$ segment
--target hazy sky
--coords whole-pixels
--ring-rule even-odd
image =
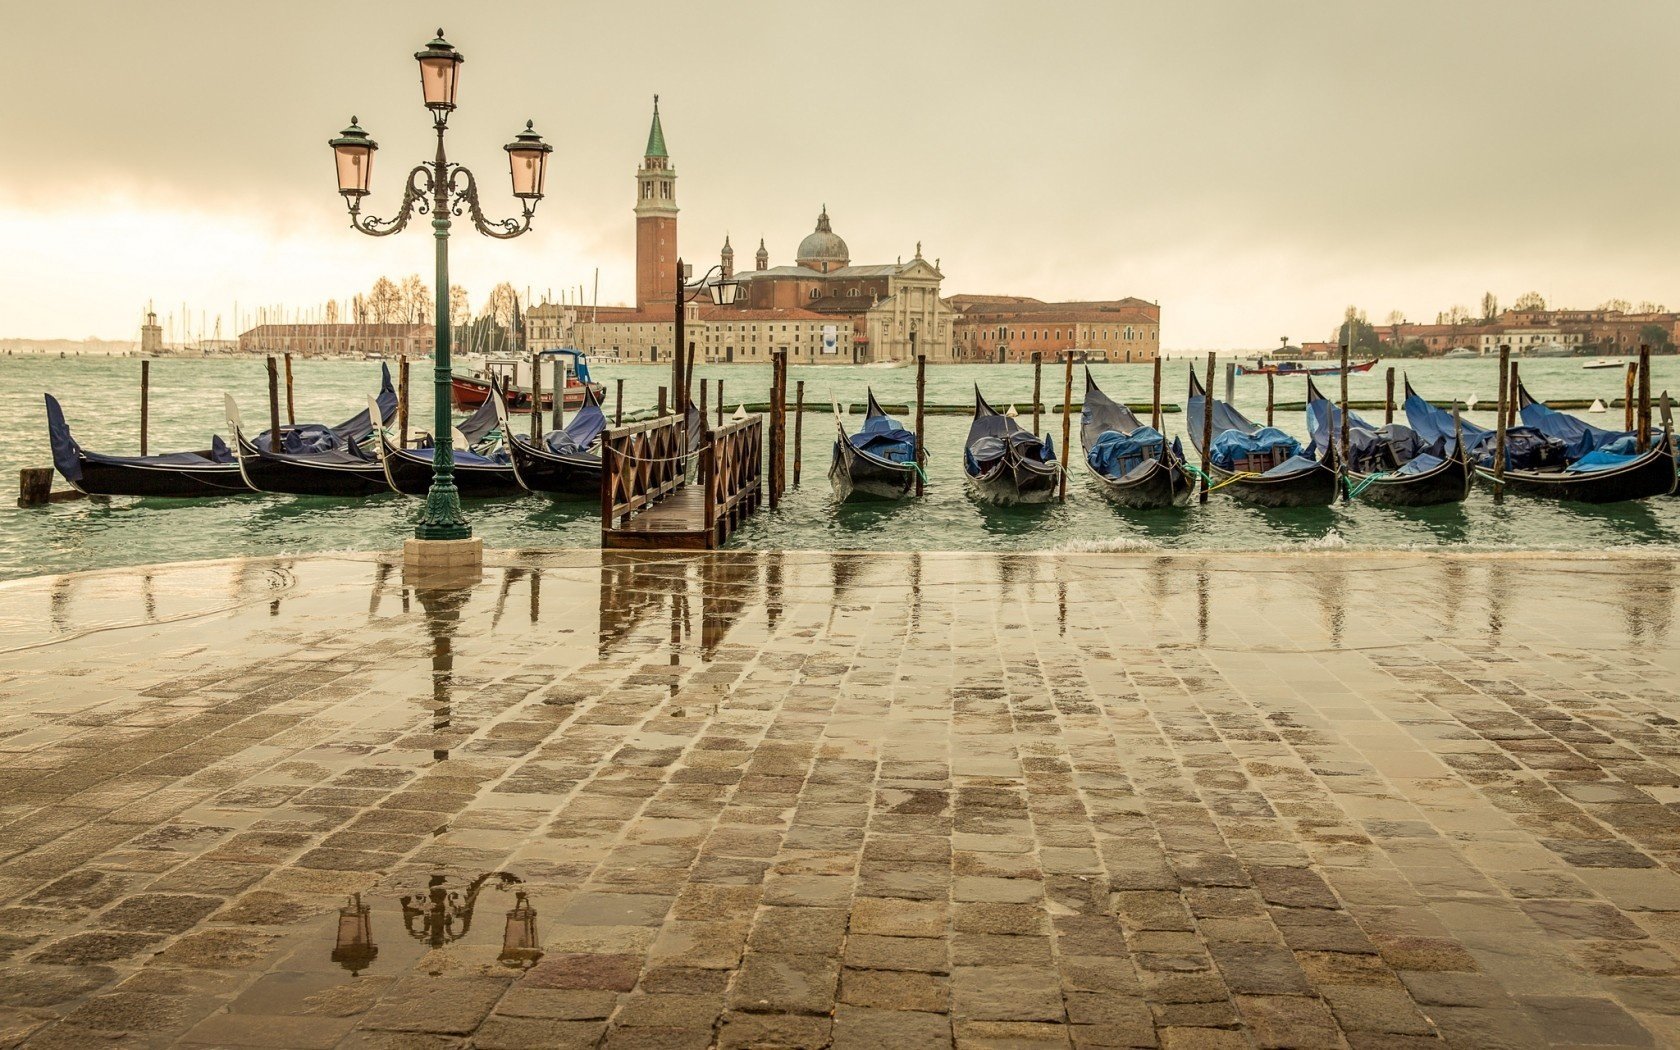
[[[325,143],[354,113],[381,144],[370,211],[389,214],[408,166],[430,155],[413,54],[440,22],[466,57],[451,156],[476,169],[491,212],[512,213],[502,144],[530,117],[557,148],[534,233],[501,243],[456,226],[452,268],[477,305],[497,279],[542,291],[588,283],[599,266],[601,303],[624,302],[633,293],[633,180],[656,91],[678,180],[682,250],[708,266],[728,231],[744,265],[763,235],[775,262],[787,262],[824,201],[858,263],[910,256],[918,239],[946,272],[945,291],[1160,300],[1167,348],[1271,346],[1279,336],[1324,339],[1346,304],[1423,321],[1490,288],[1506,303],[1531,288],[1562,304],[1593,305],[1610,296],[1680,305],[1678,2],[1415,1],[1222,2],[690,3],[147,2],[58,0],[8,6],[10,103],[0,111],[0,336],[133,338],[145,301],[198,315],[350,297],[382,274],[430,273],[429,229],[373,240],[349,230]]]

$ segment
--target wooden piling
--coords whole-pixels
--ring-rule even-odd
[[[543,417],[543,411],[541,407],[542,383],[540,373],[540,354],[532,353],[530,358],[531,376],[531,386],[530,391],[531,403],[530,438],[534,443],[540,439],[541,424]]]
[[[1031,354],[1031,359],[1033,366],[1033,381],[1031,423],[1030,430],[1035,434],[1039,432],[1041,391],[1042,353],[1034,350]]]
[[[805,381],[801,380],[796,382],[793,449],[792,483],[794,488],[798,487],[800,482],[802,458],[802,425]]]
[[[270,452],[279,452],[281,447],[281,437],[279,407],[279,374],[276,358],[270,354],[266,360],[268,383],[270,418]]]
[[[661,386],[658,390],[656,417],[663,417],[667,414],[668,404],[668,392],[666,387]]]
[[[708,389],[709,385],[708,380],[703,378],[699,380],[699,389],[698,410],[703,425],[708,415]]]
[[[716,381],[717,393],[716,417],[718,427],[723,426],[725,421],[724,380],[720,378]]]
[[[283,356],[286,399],[286,413],[287,425],[296,426],[295,410],[294,381],[291,352],[285,352]]]
[[[786,356],[783,350],[773,350],[772,355],[772,377],[770,399],[770,474],[769,485],[771,510],[778,507],[785,488],[785,398]]]
[[[51,501],[53,468],[24,468],[19,471],[20,489],[17,505],[23,507],[44,505]]]
[[[1152,412],[1151,425],[1158,433],[1162,431],[1163,423],[1161,401],[1162,375],[1162,360],[1158,353],[1153,362],[1152,393]]]
[[[1343,341],[1341,348],[1340,391],[1340,413],[1338,473],[1342,497],[1344,504],[1351,502],[1351,491],[1349,483],[1348,464],[1349,447],[1350,443],[1348,406],[1349,394],[1349,377],[1348,373],[1351,337],[1351,325],[1349,339]]]
[[[563,355],[555,355],[553,362],[553,384],[554,392],[552,406],[552,429],[557,431],[563,429],[565,408],[564,403],[568,382],[569,364]]]
[[[626,380],[622,377],[618,377],[616,381],[615,404],[615,426],[622,426],[623,422],[624,402],[624,384]]]
[[[1639,350],[1638,413],[1636,419],[1636,451],[1643,452],[1649,448],[1649,434],[1652,428],[1652,395],[1650,349],[1648,344],[1641,344]]]
[[[1234,394],[1236,366],[1235,362],[1227,362],[1225,369],[1225,403],[1234,405]]]
[[[1638,364],[1630,362],[1626,367],[1624,389],[1624,430],[1631,432],[1635,429],[1635,391],[1637,380]]]
[[[1068,446],[1070,439],[1071,417],[1071,396],[1073,384],[1073,356],[1070,350],[1064,350],[1064,394],[1062,402],[1062,440],[1058,457],[1060,468],[1058,496],[1060,501],[1065,502],[1067,489],[1068,463]]]
[[[1499,370],[1498,399],[1493,470],[1494,476],[1494,498],[1496,502],[1502,502],[1503,494],[1503,479],[1505,467],[1505,454],[1508,390],[1510,371],[1510,348],[1508,344],[1502,344],[1499,348]]]
[[[1204,504],[1208,501],[1209,489],[1208,475],[1211,465],[1212,413],[1212,400],[1211,393],[1216,367],[1216,352],[1210,351],[1208,355],[1204,388],[1204,412],[1201,447],[1201,475],[1199,489],[1199,503]]]
[[[149,371],[150,361],[142,359],[141,364],[140,391],[140,434],[139,438],[140,456],[148,455],[149,414]],[[50,489],[50,473],[48,479],[48,485]]]
[[[1266,375],[1267,391],[1266,414],[1266,424],[1271,427],[1274,423],[1275,391],[1275,375],[1269,371]]]
[[[917,354],[915,433],[915,460],[918,466],[916,482],[916,494],[919,498],[924,494],[925,454],[923,432],[925,414],[924,410],[926,367],[926,354]]]
[[[695,350],[695,344],[694,340],[689,340],[687,346],[683,385],[683,389],[680,402],[680,410],[686,415],[687,406],[691,403],[690,393],[692,388],[694,368]]]
[[[407,448],[409,444],[410,414],[410,361],[405,355],[399,358],[399,403],[398,407],[400,447]]]
[[[1389,366],[1386,371],[1385,421],[1385,425],[1394,423],[1395,401],[1395,388],[1396,372],[1394,366]]]

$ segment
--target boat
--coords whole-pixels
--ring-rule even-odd
[[[1543,402],[1533,398],[1519,378],[1516,393],[1516,401],[1520,417],[1524,424],[1564,443],[1572,461],[1579,462],[1582,458],[1599,454],[1587,463],[1611,463],[1610,456],[1624,456],[1637,451],[1636,431],[1617,431],[1596,427],[1569,414],[1552,409]],[[1647,439],[1653,446],[1664,439],[1664,429],[1652,427]],[[1598,400],[1589,411],[1602,412],[1606,411]]]
[[[1235,375],[1318,376],[1341,375],[1342,367],[1339,362],[1320,365],[1297,361],[1281,361],[1269,364],[1257,362],[1251,365],[1236,364]],[[1373,358],[1362,362],[1351,363],[1346,367],[1349,374],[1368,372],[1380,359]]]
[[[525,491],[519,483],[506,448],[474,451],[464,434],[452,434],[453,476],[457,491],[461,497],[497,497],[521,494]],[[400,448],[392,442],[374,400],[370,397],[369,402],[374,418],[376,438],[373,442],[390,488],[405,495],[424,497],[430,489],[433,473],[435,444],[427,442],[413,448]]]
[[[1269,508],[1327,506],[1336,498],[1340,487],[1333,446],[1320,458],[1303,448],[1298,440],[1276,428],[1258,426],[1229,405],[1216,399],[1211,401],[1212,445],[1207,458],[1211,486],[1226,489],[1237,499]],[[1186,424],[1196,451],[1201,453],[1205,411],[1209,411],[1207,394],[1192,368],[1186,405]]]
[[[999,413],[988,404],[976,386],[976,403],[973,421],[964,446],[964,469],[971,491],[981,500],[997,505],[1033,504],[1049,502],[1056,494],[1062,471],[1049,434],[1042,439],[1020,427],[1012,417]]]
[[[1584,363],[1580,366],[1584,370],[1609,369],[1623,369],[1633,362],[1629,360],[1599,357]]]
[[[1133,509],[1151,509],[1186,506],[1192,496],[1192,483],[1183,466],[1182,448],[1176,441],[1169,445],[1161,432],[1141,422],[1127,406],[1115,402],[1101,391],[1087,367],[1080,433],[1087,468],[1105,496],[1122,506]]]
[[[490,394],[492,377],[500,382],[509,407],[514,410],[531,411],[532,405],[531,361],[509,356],[478,359],[472,375],[452,374],[452,400],[455,407],[463,410],[476,408],[484,404]],[[592,380],[586,355],[573,348],[556,348],[540,352],[540,362],[552,364],[556,359],[567,358],[566,383],[563,408],[582,408],[586,391],[592,393],[598,403],[604,396],[605,386]],[[553,406],[553,392],[545,387],[540,398],[540,408],[550,411]]]
[[[239,470],[248,486],[258,491],[305,496],[349,497],[375,495],[391,491],[381,464],[368,441],[374,431],[373,411],[366,410],[321,434],[312,427],[299,428],[284,434],[281,450],[274,450],[265,431],[253,439],[245,435],[239,408],[231,395],[224,395],[224,403]],[[375,401],[381,419],[397,410],[398,401],[387,368],[382,368],[383,382]]]
[[[516,479],[525,490],[541,494],[567,496],[600,497],[602,483],[601,436],[608,422],[593,391],[586,389],[583,405],[564,427],[547,433],[535,441],[527,435],[514,432],[509,423],[505,406],[500,398],[492,398],[489,403],[495,406]]]
[[[1479,359],[1483,356],[1478,350],[1468,347],[1460,347],[1450,350],[1441,356],[1443,360],[1458,360]]]
[[[87,451],[73,438],[59,402],[50,394],[44,394],[50,445],[55,467],[72,487],[88,495],[175,498],[196,498],[249,492],[233,453],[219,436],[212,436],[210,449],[138,456],[120,456]]]
[[[1595,504],[1622,502],[1672,493],[1676,486],[1675,456],[1669,431],[1646,452],[1627,455],[1604,449],[1570,460],[1570,445],[1532,425],[1526,424],[1506,429],[1506,465],[1501,479],[1495,477],[1493,463],[1497,438],[1493,430],[1460,423],[1458,428],[1473,460],[1478,478],[1489,485],[1501,481],[1510,492],[1536,498]],[[1407,381],[1404,405],[1410,426],[1427,442],[1448,441],[1454,437],[1452,415],[1419,397]]]
[[[1411,428],[1402,424],[1374,425],[1350,410],[1347,416],[1349,427],[1348,450],[1345,472],[1350,493],[1382,505],[1412,507],[1460,503],[1467,498],[1474,481],[1474,469],[1461,441],[1450,442],[1451,448],[1433,449]],[[1309,377],[1307,405],[1308,427],[1315,451],[1322,455],[1333,446],[1340,452],[1342,417],[1340,407],[1321,393]]]
[[[870,389],[867,395],[867,408],[862,426],[856,435],[847,435],[842,416],[836,408],[835,417],[838,434],[833,447],[829,477],[837,502],[902,499],[914,491],[917,475],[917,438],[883,410]]]

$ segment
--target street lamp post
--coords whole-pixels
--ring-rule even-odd
[[[675,294],[673,384],[676,388],[673,401],[677,415],[685,414],[687,406],[687,389],[691,376],[686,375],[685,306],[696,299],[702,291],[708,291],[714,305],[728,306],[735,304],[740,288],[740,282],[727,278],[711,281],[714,273],[722,277],[722,264],[714,265],[693,286],[688,283],[687,267],[679,257],[677,262]]]
[[[431,214],[436,247],[434,374],[433,478],[415,535],[419,540],[464,540],[472,537],[455,484],[452,440],[448,246],[451,215],[468,215],[480,234],[506,240],[528,233],[536,205],[543,198],[546,161],[552,149],[534,130],[531,122],[504,147],[509,159],[513,195],[522,202],[520,219],[487,220],[481,209],[475,178],[466,167],[448,162],[445,146],[447,122],[455,102],[462,54],[446,41],[440,28],[436,38],[414,55],[420,66],[424,103],[433,116],[436,145],[434,158],[411,169],[396,216],[390,220],[360,215],[362,200],[369,192],[372,158],[379,145],[352,119],[350,126],[328,142],[335,154],[339,191],[345,199],[353,228],[370,236],[387,236],[402,231],[414,214]]]

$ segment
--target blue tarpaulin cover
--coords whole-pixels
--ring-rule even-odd
[[[903,427],[899,422],[885,415],[867,417],[858,433],[850,435],[849,440],[853,447],[885,460],[902,463],[911,462],[914,456],[914,435]]]
[[[1236,460],[1254,453],[1270,452],[1273,448],[1282,447],[1292,459],[1301,453],[1300,442],[1276,427],[1260,427],[1250,434],[1232,428],[1215,435],[1210,452],[1211,462],[1225,470],[1231,470]]]
[[[1159,458],[1164,444],[1164,436],[1152,427],[1143,424],[1128,435],[1113,430],[1103,431],[1087,452],[1088,463],[1100,474],[1116,478],[1124,476],[1144,461]]]
[[[585,401],[573,418],[563,429],[549,432],[544,439],[549,449],[555,453],[576,455],[586,453],[605,428],[606,419],[597,401],[591,396],[586,396]]]

